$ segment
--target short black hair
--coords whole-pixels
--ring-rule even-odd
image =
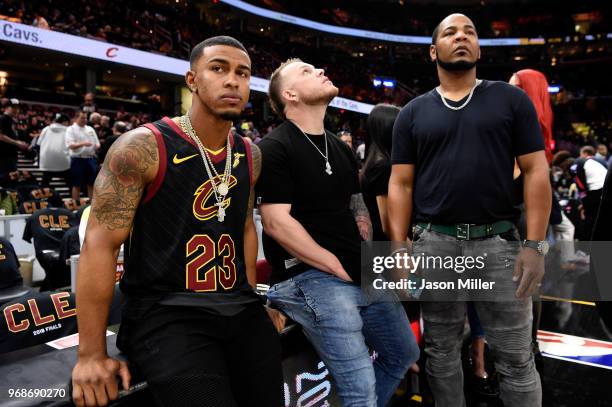
[[[192,48],[190,56],[190,66],[193,67],[194,65],[202,55],[205,48],[210,46],[221,45],[234,47],[239,49],[243,51],[248,54],[248,52],[242,43],[234,38],[229,36],[216,36],[207,39],[199,43]]]
[[[432,45],[436,45],[436,43],[438,35],[440,24],[440,22],[434,29],[432,34],[432,38],[431,43]]]
[[[70,122],[70,119],[66,114],[62,113],[56,113],[54,121],[56,123]]]

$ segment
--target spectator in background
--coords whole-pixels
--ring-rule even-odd
[[[261,140],[261,136],[260,132],[256,129],[253,122],[249,120],[248,125],[248,130],[252,132],[255,138]]]
[[[607,164],[608,160],[608,149],[606,145],[602,143],[600,143],[597,148],[597,152],[595,155],[595,157],[602,159],[606,161]],[[609,164],[608,167],[609,169]]]
[[[136,128],[140,126],[141,122],[138,116],[136,115],[132,115],[129,119],[128,130],[131,130]]]
[[[534,105],[537,115],[541,131],[544,138],[545,153],[548,163],[551,163],[553,156],[552,151],[554,148],[554,141],[552,133],[553,121],[553,113],[548,90],[548,83],[544,74],[538,71],[531,69],[524,69],[513,74],[510,79],[509,83],[524,90]]]
[[[127,131],[127,125],[121,121],[116,121],[112,129],[112,135],[108,137],[101,143],[101,147],[98,154],[98,162],[101,167],[109,150],[112,145],[121,135]]]
[[[363,142],[359,144],[356,149],[356,155],[359,162],[363,164],[365,157],[366,144]]]
[[[101,127],[98,136],[101,142],[101,143],[108,137],[113,135],[113,132],[110,123],[110,117],[106,115],[102,115],[101,117],[100,124]]]
[[[170,42],[166,40],[161,45],[158,50],[161,53],[165,54],[169,53],[172,49],[172,46]]]
[[[262,138],[255,135],[256,134],[249,130],[248,129],[245,133],[245,137],[247,137],[255,144],[259,144],[259,143],[262,139]]]
[[[100,114],[96,112],[92,112],[89,116],[89,118],[88,125],[92,127],[98,136],[99,139],[102,138],[100,132],[101,134],[101,114]]]
[[[33,26],[41,29],[50,30],[50,27],[47,21],[42,15],[40,12],[35,12],[35,17],[32,23]]]
[[[344,130],[342,130],[337,134],[341,141],[343,141],[350,149],[352,153],[358,168],[360,171],[361,167],[362,161],[358,159],[355,153],[355,151],[353,147],[353,140],[352,135],[350,131]]]
[[[80,105],[80,109],[82,112],[91,113],[97,111],[97,106],[95,103],[95,97],[93,93],[89,92],[84,95],[84,101],[85,102]]]
[[[97,163],[95,157],[95,153],[100,147],[99,140],[94,129],[86,124],[87,120],[87,112],[82,111],[77,114],[74,124],[67,129],[66,136],[66,146],[69,148],[71,161],[70,166],[70,170],[72,185],[72,198],[77,202],[80,197],[81,186],[86,184],[88,197],[91,199],[93,191],[93,185],[97,172]]]
[[[17,150],[28,150],[28,144],[20,140],[17,133],[17,117],[19,113],[19,99],[8,99],[4,101],[5,107],[3,114],[0,117],[0,183],[7,177],[9,173],[17,170]]]
[[[388,184],[391,173],[391,151],[393,126],[400,111],[398,107],[386,104],[377,104],[370,113],[367,120],[367,130],[370,143],[367,160],[364,165],[361,183],[363,198],[369,212],[372,223],[374,241],[389,241],[388,233],[389,229],[387,211],[387,204]]]
[[[35,143],[40,147],[39,156],[39,163],[40,169],[44,172],[42,182],[44,186],[48,187],[52,176],[58,176],[62,178],[69,184],[70,174],[70,160],[69,151],[66,145],[66,133],[67,129],[70,124],[70,120],[68,116],[61,113],[57,113],[52,124],[44,128]]]
[[[354,153],[352,134],[348,131],[343,130],[338,133],[338,137],[346,144],[350,147]]]
[[[585,215],[584,238],[590,239],[602,194],[602,190],[607,173],[607,163],[602,159],[595,157],[595,149],[591,146],[583,146],[580,151],[580,156],[572,167],[572,171],[576,174],[576,182],[580,190],[586,193],[582,200]]]

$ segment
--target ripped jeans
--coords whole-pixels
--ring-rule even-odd
[[[505,407],[540,407],[542,403],[542,394],[540,377],[536,370],[532,350],[532,298],[501,302],[489,301],[474,301],[474,305],[484,331],[484,335],[492,351],[496,369],[500,376],[500,395]],[[452,302],[425,302],[421,304],[424,323],[425,352],[427,356],[426,369],[428,380],[434,396],[436,407],[464,407],[466,403],[463,392],[464,386],[460,352],[463,338],[466,314],[466,302],[460,301]],[[506,284],[518,284],[511,281],[514,261],[517,252],[497,256],[486,271],[501,274]],[[414,240],[415,250],[419,244],[437,242],[453,243],[457,238],[417,227]],[[499,235],[486,239],[470,241],[462,241],[458,246],[463,255],[477,254],[479,245],[503,240]],[[503,250],[507,250],[508,244]]]

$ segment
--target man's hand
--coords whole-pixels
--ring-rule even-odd
[[[349,282],[353,282],[353,280],[352,279],[344,269],[342,266],[341,268],[333,272],[334,275],[342,280]]]
[[[20,140],[19,139],[16,143],[16,145],[20,150],[24,151],[28,149],[30,145]]]
[[[367,208],[365,204],[361,193],[351,195],[350,205],[350,209],[353,214],[359,230],[361,238],[365,241],[371,241],[373,238],[373,230],[371,221],[369,213]]]
[[[334,275],[342,280],[349,282],[353,282],[353,281],[346,271],[341,263],[338,258],[334,255],[330,253],[330,258],[328,263],[329,273]]]
[[[104,356],[99,358],[86,358],[80,357],[72,373],[72,378],[73,390],[72,394],[73,400],[77,407],[86,406],[105,406],[112,400],[118,399],[118,391],[117,376],[121,377],[122,385],[125,390],[129,389],[129,385],[131,378],[126,362]]]
[[[277,310],[276,309],[265,306],[265,308],[276,329],[279,333],[284,329],[286,322],[287,318],[284,314]]]
[[[518,288],[516,292],[516,297],[521,298],[529,297],[535,294],[538,290],[544,275],[544,256],[540,256],[535,249],[529,248],[522,248],[516,258],[513,275],[513,281],[520,281]]]
[[[371,241],[373,232],[372,230],[372,226],[371,222],[369,218],[364,216],[361,216],[356,218],[356,222],[358,227],[361,238],[365,241]]]

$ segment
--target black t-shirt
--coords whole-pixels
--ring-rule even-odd
[[[257,186],[257,195],[260,203],[282,203],[291,204],[291,214],[306,230],[317,243],[337,256],[347,272],[355,282],[360,281],[360,250],[361,238],[353,215],[349,207],[351,195],[359,192],[358,171],[354,157],[349,147],[331,133],[327,132],[328,157],[333,173],[329,176],[325,171],[325,161],[323,157],[296,126],[287,121],[275,129],[258,144],[262,154],[262,171]],[[274,283],[302,273],[312,267],[295,259],[263,231],[263,245],[266,258],[273,268],[272,279]],[[315,143],[321,152],[325,153],[325,137],[321,135],[309,135],[308,138]]]
[[[100,165],[102,165],[110,148],[114,142],[118,139],[119,136],[110,135],[102,143],[99,151],[98,152],[98,161]]]
[[[440,95],[435,89],[409,102],[401,111],[394,125],[392,157],[392,164],[415,164],[415,177],[413,195],[414,209],[416,220],[443,224],[460,223],[487,224],[502,220],[513,220],[516,215],[513,181],[514,158],[526,154],[544,149],[543,139],[534,107],[526,94],[520,89],[504,82],[484,81],[475,89],[471,101],[461,110],[451,110],[442,103]],[[457,102],[447,101],[450,105],[461,106],[466,99]]]
[[[18,205],[18,210],[20,214],[31,214],[39,210],[44,209],[51,207],[51,203],[46,200],[36,199],[28,199],[30,200],[23,201]]]
[[[374,241],[385,241],[389,240],[383,231],[380,215],[376,199],[377,196],[386,196],[388,193],[388,184],[391,173],[391,165],[389,159],[380,159],[364,170],[361,181],[363,198],[369,212],[373,228],[373,237]]]
[[[14,249],[10,241],[0,237],[0,289],[9,288],[22,285],[23,283],[22,277],[19,271],[19,262]]]
[[[12,117],[8,115],[4,114],[0,114],[0,133],[13,139],[17,140],[18,138],[16,131],[16,123]],[[16,158],[18,149],[15,145],[0,141],[0,157],[12,157]]]
[[[77,333],[76,307],[75,294],[65,292],[32,292],[2,306],[2,322],[0,326],[0,354],[37,345],[72,334]]]
[[[23,235],[24,241],[31,242],[33,237],[37,255],[44,250],[54,250],[59,252],[62,238],[64,234],[70,227],[78,225],[78,220],[72,212],[66,209],[60,208],[49,208],[35,211],[27,220]]]

